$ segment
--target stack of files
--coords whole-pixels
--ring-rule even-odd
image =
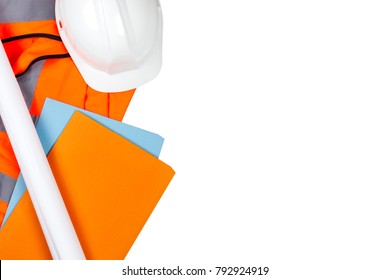
[[[87,259],[119,260],[124,259],[173,177],[175,173],[171,167],[158,159],[164,139],[156,134],[47,98],[37,126],[37,131],[70,216]],[[52,259],[22,177],[19,177],[10,201],[0,232],[0,259]]]

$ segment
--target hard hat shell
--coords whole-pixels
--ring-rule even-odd
[[[57,0],[55,8],[57,26],[62,40],[74,62],[88,85],[98,91],[107,92],[118,92],[135,88],[153,79],[159,73],[162,63],[162,14],[159,0]]]

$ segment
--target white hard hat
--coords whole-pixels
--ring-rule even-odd
[[[57,26],[62,40],[69,53],[84,79],[88,85],[98,91],[105,92],[118,92],[133,89],[153,79],[159,73],[162,63],[162,14],[159,0],[57,0],[55,9]]]

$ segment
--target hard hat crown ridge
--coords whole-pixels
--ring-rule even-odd
[[[162,15],[159,0],[56,0],[56,20],[60,35],[72,58],[86,82],[96,90],[112,92],[128,90],[139,86],[153,79],[158,73],[161,67],[162,59]]]

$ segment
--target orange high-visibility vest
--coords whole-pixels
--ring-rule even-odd
[[[54,0],[23,0],[4,1],[0,0],[0,36],[10,62],[33,118],[39,117],[43,105],[47,97],[118,120],[122,120],[135,89],[118,93],[104,93],[93,90],[85,82],[71,59],[58,34],[54,18]],[[3,219],[13,188],[20,171],[7,135],[0,120],[0,225]]]

